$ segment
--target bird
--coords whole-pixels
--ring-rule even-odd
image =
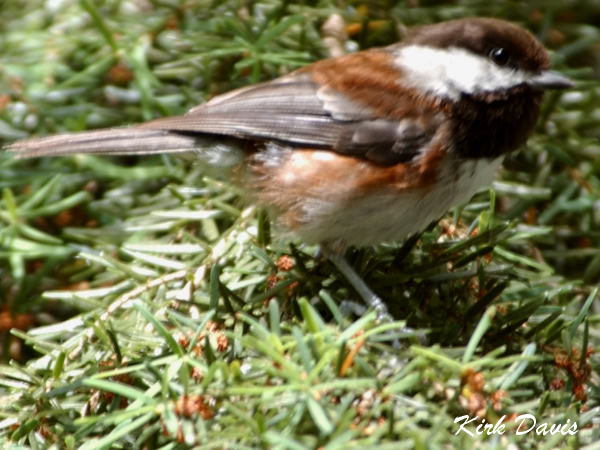
[[[404,40],[392,45],[321,60],[273,80],[244,87],[216,97],[181,116],[159,118],[126,128],[104,129],[29,139],[10,144],[6,149],[21,158],[80,154],[179,154],[217,168],[242,187],[249,200],[265,208],[279,225],[307,243],[317,243],[381,320],[389,316],[385,304],[354,271],[343,255],[348,246],[362,247],[401,239],[423,230],[453,206],[467,202],[481,188],[488,184],[505,155],[522,147],[535,128],[545,90],[573,88],[574,84],[568,77],[551,70],[549,53],[530,31],[514,23],[494,18],[471,17],[412,27]]]

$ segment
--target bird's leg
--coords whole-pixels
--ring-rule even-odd
[[[352,267],[344,257],[344,252],[346,248],[345,244],[339,242],[329,243],[322,243],[320,249],[323,253],[338,269],[350,283],[368,306],[376,311],[378,321],[382,323],[392,323],[394,320],[383,300],[374,293]],[[393,338],[391,342],[393,348],[398,349],[402,348],[398,338]],[[415,333],[414,329],[407,327],[403,327],[399,330],[410,335]],[[426,345],[426,339],[422,336],[416,336],[421,345]],[[394,357],[390,365],[394,365],[398,362]]]
[[[355,289],[368,306],[376,311],[377,315],[377,320],[381,322],[391,322],[392,319],[385,304],[367,285],[356,272],[344,257],[345,244],[339,243],[328,243],[321,244],[321,249],[323,253],[338,269]]]
[[[325,253],[327,257],[339,270],[358,293],[368,306],[377,312],[377,321],[390,322],[391,318],[387,308],[383,301],[371,290],[342,255],[338,254],[329,254]]]

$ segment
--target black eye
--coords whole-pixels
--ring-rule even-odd
[[[503,48],[494,48],[490,53],[489,58],[496,64],[500,66],[503,66],[507,64],[509,60],[509,55],[507,50]]]

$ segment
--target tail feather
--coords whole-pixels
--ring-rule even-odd
[[[7,146],[7,151],[16,153],[15,157],[21,159],[48,156],[56,156],[78,154],[106,154],[119,155],[171,153],[181,153],[198,152],[198,146],[197,136],[164,130],[146,129],[133,127],[131,128],[108,129],[35,138],[14,143]]]

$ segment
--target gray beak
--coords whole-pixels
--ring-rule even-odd
[[[548,71],[544,71],[532,77],[528,82],[535,87],[546,90],[551,89],[566,89],[574,87],[575,85],[572,80],[556,72]]]

